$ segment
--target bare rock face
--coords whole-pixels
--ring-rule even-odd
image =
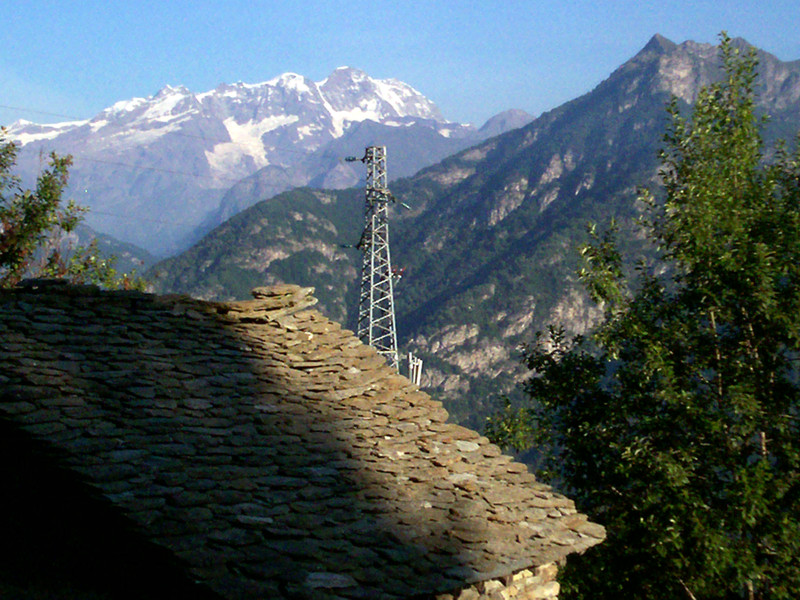
[[[563,325],[567,333],[573,335],[583,335],[589,333],[594,326],[599,323],[603,315],[603,310],[589,299],[586,293],[577,288],[571,288],[565,293],[551,310],[549,321]]]
[[[677,97],[687,103],[693,103],[700,88],[721,79],[722,73],[718,49],[715,45],[690,41],[676,44],[656,34],[639,54],[617,71],[621,74],[645,67],[650,71],[649,77],[646,72],[628,82],[628,91],[654,86],[658,90]],[[760,104],[771,114],[797,104],[800,99],[800,65],[796,62],[785,62],[768,53],[753,47],[744,39],[735,37],[732,41],[732,46],[742,54],[754,50],[758,61],[758,79],[757,88]]]
[[[399,322],[410,320],[410,344],[425,361],[430,384],[448,402],[459,394],[474,398],[476,412],[485,407],[487,388],[496,396],[511,389],[524,376],[517,347],[531,341],[534,331],[545,331],[549,325],[563,326],[568,334],[588,334],[602,316],[602,309],[592,304],[576,280],[578,247],[585,241],[584,226],[587,222],[607,223],[612,216],[623,225],[622,237],[636,249],[645,247],[642,231],[634,222],[643,208],[636,202],[638,186],[659,187],[657,155],[666,122],[665,104],[671,95],[688,104],[694,102],[701,87],[719,80],[722,74],[717,46],[688,41],[678,45],[656,34],[643,49],[589,93],[535,119],[526,126],[482,143],[418,174],[407,197],[423,197],[426,206],[417,219],[403,221],[400,237],[411,237],[393,254],[413,272],[402,285],[426,288],[425,310],[401,304]],[[800,120],[800,62],[784,62],[759,50],[758,108],[772,115],[766,138],[793,138]],[[471,326],[480,329],[474,337],[455,337],[452,333],[470,331]],[[742,53],[750,50],[745,40],[733,40]],[[440,188],[430,195],[424,192],[434,184]],[[432,308],[427,298],[436,298],[437,307]],[[451,411],[459,419],[464,413]]]
[[[683,100],[688,103],[692,103],[695,99],[698,91],[701,87],[709,84],[716,79],[716,74],[709,68],[703,68],[703,64],[715,64],[716,60],[717,48],[709,44],[699,44],[691,42],[687,42],[676,47],[674,51],[661,56],[658,61],[658,68],[659,80],[658,89]]]

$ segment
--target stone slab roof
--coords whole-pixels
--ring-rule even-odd
[[[133,523],[143,535],[175,554],[191,575],[225,598],[393,598],[426,597],[557,560],[600,542],[605,531],[576,511],[573,502],[540,483],[527,470],[474,431],[447,422],[444,407],[387,366],[374,350],[313,309],[312,290],[290,285],[255,289],[253,301],[222,303],[37,281],[0,293],[0,416],[58,451],[68,466]]]

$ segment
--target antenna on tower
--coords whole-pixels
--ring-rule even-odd
[[[351,156],[344,159],[350,163],[359,160],[367,165],[365,213],[365,226],[357,247],[363,252],[358,315],[357,334],[363,343],[373,346],[386,360],[391,367],[399,371],[399,363],[393,293],[393,284],[401,279],[405,269],[393,269],[390,256],[387,206],[397,201],[387,188],[386,148],[382,146],[369,146],[361,160]],[[422,360],[408,353],[409,377],[418,387],[421,382]],[[409,206],[401,202],[401,206],[409,210]]]
[[[358,314],[357,335],[366,344],[373,346],[386,360],[389,365],[399,371],[399,360],[397,347],[396,326],[393,293],[393,281],[397,274],[392,270],[390,253],[387,206],[396,200],[387,187],[386,148],[382,146],[369,146],[361,160],[367,165],[365,211],[365,226],[357,246],[363,253]],[[354,157],[347,157],[347,161],[359,160]]]

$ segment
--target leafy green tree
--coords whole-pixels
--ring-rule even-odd
[[[71,156],[60,157],[51,153],[49,166],[38,175],[35,190],[23,189],[13,169],[16,164],[17,148],[13,142],[6,140],[4,128],[0,133],[0,287],[10,287],[27,277],[66,278],[76,283],[92,283],[108,288],[144,288],[144,281],[132,274],[119,276],[114,268],[114,258],[99,258],[96,242],[70,250],[65,246],[64,237],[73,231],[80,222],[85,211],[71,200],[63,205],[62,196],[68,180],[68,170],[71,163]]]
[[[626,284],[624,264],[611,232],[601,235],[594,230],[583,254],[587,266],[581,274],[593,299],[605,306],[605,320],[590,337],[569,339],[556,328],[528,348],[524,359],[534,373],[525,385],[531,402],[526,409],[550,458],[550,473],[591,518],[607,526],[608,540],[567,566],[563,597],[595,599],[720,598],[794,599],[800,589],[800,186],[800,151],[791,154],[781,145],[765,159],[754,104],[755,54],[738,52],[723,33],[720,45],[725,75],[722,82],[703,88],[689,117],[682,117],[676,100],[669,107],[671,118],[662,153],[664,200],[658,203],[648,190],[641,196],[650,206],[645,223],[659,255],[657,263],[639,267],[636,286]],[[508,411],[494,419],[491,427],[513,440],[519,438],[500,427],[500,420],[517,427]]]

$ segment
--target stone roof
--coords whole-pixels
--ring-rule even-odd
[[[557,560],[596,544],[604,537],[604,529],[577,513],[572,501],[537,482],[530,472],[476,432],[448,422],[444,407],[386,365],[373,349],[313,309],[312,290],[290,285],[255,289],[253,301],[219,303],[33,280],[20,288],[0,291],[0,415],[57,451],[69,467],[132,522],[138,532],[175,554],[191,575],[225,598],[387,598],[426,597]]]

